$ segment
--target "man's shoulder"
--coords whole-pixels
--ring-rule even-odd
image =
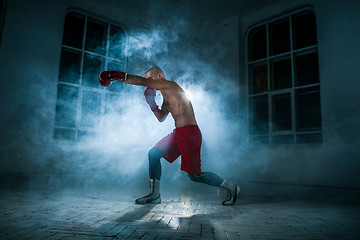
[[[154,83],[154,87],[152,87],[158,90],[163,89],[161,90],[165,90],[171,88],[172,84],[172,81],[171,81],[164,79],[159,79],[153,82]]]
[[[163,85],[164,85],[168,88],[178,88],[179,86],[176,82],[169,80],[165,79],[161,80],[163,81]]]
[[[170,87],[169,88],[173,91],[180,92],[184,91],[183,90],[179,84],[173,81],[172,80],[169,84]]]

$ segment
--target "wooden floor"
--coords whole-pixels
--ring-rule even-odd
[[[341,203],[329,203],[288,200],[277,201],[254,198],[243,198],[234,206],[228,207],[222,206],[220,200],[215,193],[202,195],[193,194],[162,194],[162,204],[154,205],[134,205],[135,194],[130,191],[115,191],[111,190],[93,191],[78,191],[64,191],[52,193],[16,192],[1,192],[0,207],[0,239],[33,239],[40,240],[71,239],[75,240],[90,239],[213,239],[334,239],[360,239],[360,209],[358,205]]]

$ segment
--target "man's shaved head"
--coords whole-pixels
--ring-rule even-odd
[[[150,77],[154,78],[155,75],[156,77],[159,73],[165,80],[165,76],[164,73],[162,69],[158,67],[153,67],[149,69],[146,74],[146,77]]]

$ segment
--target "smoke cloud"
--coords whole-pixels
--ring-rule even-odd
[[[166,78],[177,82],[185,90],[192,101],[198,123],[203,135],[202,158],[202,165],[203,171],[211,171],[225,178],[233,177],[232,168],[238,161],[241,146],[239,140],[242,133],[245,129],[237,114],[237,104],[230,101],[238,96],[237,79],[225,79],[228,69],[221,68],[219,63],[224,57],[221,40],[204,32],[191,29],[191,23],[185,18],[175,17],[167,20],[167,24],[163,26],[154,23],[151,29],[137,29],[130,31],[127,37],[127,43],[124,51],[128,60],[128,73],[143,76],[150,67],[157,66],[164,70]],[[147,182],[148,166],[147,152],[162,138],[174,130],[174,123],[170,114],[165,122],[159,123],[147,105],[143,96],[144,87],[128,85],[124,83],[117,82],[113,84],[125,84],[120,91],[120,97],[115,101],[111,102],[111,108],[102,118],[102,127],[92,136],[83,139],[74,146],[71,145],[71,153],[75,148],[77,152],[86,153],[86,161],[75,166],[88,175],[96,176],[100,179],[112,177],[124,183]],[[180,172],[180,157],[175,163],[169,164],[162,159],[163,171],[163,178],[172,185],[178,181],[181,176],[187,176]],[[162,104],[162,98],[159,91],[156,98],[158,105]],[[78,162],[72,157],[66,160],[70,163]],[[120,41],[117,48],[122,51],[124,46]],[[122,36],[112,36],[117,39]]]
[[[41,172],[48,176],[48,184],[54,186],[61,185],[78,186],[95,184],[103,187],[117,185],[134,187],[146,185],[148,177],[148,151],[160,140],[173,131],[175,126],[171,114],[164,122],[159,123],[151,111],[144,98],[144,87],[128,85],[117,81],[109,87],[105,96],[112,95],[111,100],[105,99],[105,111],[99,116],[93,108],[87,116],[88,123],[96,123],[97,127],[91,130],[92,134],[84,135],[75,142],[48,139],[48,132],[53,132],[52,126],[38,129],[35,126],[45,126],[57,103],[49,86],[45,92],[42,85],[51,77],[39,72],[41,81],[38,86],[23,87],[27,96],[43,94],[42,99],[54,99],[45,101],[42,108],[35,108],[37,117],[23,128],[31,129],[24,139],[22,150],[32,156],[33,162],[26,164],[20,162],[20,166],[16,167],[19,171],[29,169],[34,172]],[[232,170],[237,168],[242,145],[240,139],[245,130],[243,119],[239,118],[238,103],[239,86],[238,80],[227,76],[233,76],[232,69],[226,68],[222,63],[225,57],[223,42],[226,41],[226,36],[219,36],[210,32],[206,25],[202,25],[192,20],[193,10],[185,4],[176,7],[182,11],[173,11],[172,17],[163,22],[151,22],[148,29],[138,28],[129,30],[126,35],[126,46],[120,40],[115,48],[127,56],[127,73],[143,76],[150,67],[158,66],[164,70],[167,79],[177,82],[187,93],[192,101],[197,121],[203,135],[202,156],[202,170],[213,172],[224,178],[234,178],[239,173]],[[162,159],[164,186],[179,186],[181,181],[189,181],[186,174],[180,171],[180,158],[171,165]],[[159,106],[163,102],[159,91],[155,97]],[[15,147],[7,147],[13,158],[16,151]],[[175,6],[162,6],[162,11],[170,11]],[[66,74],[67,78],[79,76],[70,71]],[[31,137],[34,131],[41,136],[38,140]],[[124,36],[113,36],[113,44]],[[65,118],[72,119],[74,113],[70,111]],[[149,15],[154,15],[155,6],[149,10]],[[98,77],[94,71],[94,82]],[[120,89],[113,95],[114,88]],[[9,158],[8,166],[12,166]],[[64,105],[69,104],[70,98]]]
[[[240,11],[239,19],[229,19],[229,25],[219,23],[209,24],[210,17],[205,21],[204,13],[211,12],[214,17],[226,14],[203,8],[200,1],[151,1],[143,7],[147,12],[136,17],[146,22],[146,27],[125,26],[125,42],[123,42],[124,35],[112,35],[111,48],[127,57],[126,66],[115,69],[142,76],[151,67],[158,66],[164,70],[167,79],[177,82],[190,95],[198,124],[203,134],[202,157],[202,170],[213,172],[224,178],[236,180],[261,180],[265,182],[278,182],[315,185],[358,186],[357,174],[358,164],[352,159],[358,159],[358,141],[356,131],[358,118],[352,108],[352,95],[337,90],[336,95],[344,101],[330,100],[332,92],[324,91],[325,95],[321,95],[323,120],[323,144],[316,145],[307,144],[258,146],[246,144],[248,111],[246,91],[239,83],[244,84],[245,61],[244,37],[238,37],[238,27],[244,27],[256,18],[262,19],[261,13],[265,8],[248,12],[252,17]],[[165,122],[159,123],[147,105],[143,93],[146,88],[116,82],[103,91],[97,81],[97,74],[105,68],[99,59],[86,58],[89,67],[85,73],[89,101],[81,101],[77,96],[83,89],[73,91],[64,103],[57,101],[58,87],[62,84],[59,80],[61,29],[54,29],[51,23],[43,30],[42,18],[22,23],[24,13],[36,16],[25,7],[16,12],[19,23],[14,24],[11,38],[3,42],[1,75],[4,80],[1,97],[2,117],[0,123],[1,131],[0,147],[1,175],[7,174],[4,179],[24,180],[29,176],[46,176],[31,186],[38,188],[44,186],[71,186],[96,185],[102,188],[113,186],[146,187],[148,172],[147,152],[161,139],[175,128],[170,114]],[[337,84],[336,75],[346,79],[353,79],[353,71],[348,71],[354,64],[348,64],[352,60],[341,47],[338,51],[326,51],[336,43],[350,43],[343,46],[351,46],[355,44],[351,30],[326,42],[319,57],[321,79],[332,79]],[[84,121],[90,126],[87,134],[74,141],[62,141],[54,138],[57,122],[56,105],[72,106],[85,113]],[[194,185],[180,169],[180,158],[171,165],[162,159],[163,174],[162,183],[171,187],[180,185],[182,181],[188,185]],[[344,6],[341,11],[329,6],[327,8],[340,16],[341,22],[319,29],[319,38],[332,33],[333,28],[355,16],[355,12]],[[76,88],[80,80],[80,59],[73,72],[69,65],[69,72],[61,76],[68,79],[67,85]],[[67,111],[63,119],[72,120],[78,112]],[[67,58],[82,58],[69,49]],[[162,100],[159,92],[156,101],[161,106]],[[323,66],[338,66],[329,71]],[[345,59],[341,65],[333,59]],[[54,51],[54,46],[58,46],[60,51]],[[319,20],[327,20],[324,14]],[[247,17],[249,22],[240,22]],[[92,104],[100,101],[103,105]]]

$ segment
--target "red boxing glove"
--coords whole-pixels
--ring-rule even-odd
[[[151,109],[153,112],[157,110],[158,110],[158,106],[155,101],[156,92],[157,91],[153,89],[148,87],[148,89],[147,87],[144,93],[146,101],[149,105]]]
[[[111,85],[111,83],[115,80],[126,81],[127,79],[127,73],[123,72],[113,71],[104,71],[99,74],[99,83],[103,86],[107,87],[107,86]]]

